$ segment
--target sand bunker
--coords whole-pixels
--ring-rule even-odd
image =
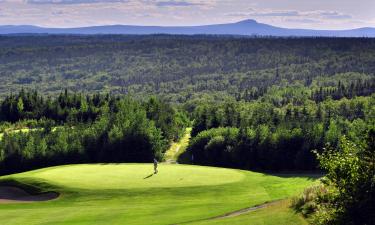
[[[59,194],[55,192],[50,192],[34,195],[32,195],[20,188],[11,186],[0,186],[0,203],[24,202],[31,202],[46,201],[50,200],[55,199],[59,196]]]

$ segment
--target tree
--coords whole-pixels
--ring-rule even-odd
[[[318,159],[322,168],[328,172],[322,182],[330,189],[328,200],[324,202],[320,201],[321,207],[318,211],[315,220],[316,224],[375,224],[375,130],[371,129],[368,134],[366,147],[362,149],[361,147],[351,142],[344,136],[340,139],[340,146],[338,151],[330,148],[322,154],[317,154]]]

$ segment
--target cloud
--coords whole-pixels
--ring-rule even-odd
[[[156,6],[161,7],[184,7],[191,6],[202,5],[202,3],[197,3],[185,1],[182,1],[171,0],[167,1],[157,1],[155,4]]]
[[[239,12],[227,13],[224,15],[229,16],[239,16],[258,17],[294,17],[301,16],[300,12],[296,11],[280,11],[264,10],[264,11],[253,9],[252,8],[248,10],[251,12]]]
[[[307,19],[301,18],[302,19],[287,18],[289,19],[284,20],[288,22],[299,23],[304,23],[308,24],[315,23],[320,23],[320,21],[311,19]]]
[[[59,16],[64,14],[64,11],[60,10],[56,10],[58,11],[52,11],[52,13],[51,14],[55,16]]]
[[[320,13],[320,15],[326,18],[331,19],[351,19],[352,17],[351,15],[345,14],[340,13],[335,11],[325,12],[324,11]]]
[[[268,17],[283,17],[298,16],[300,15],[298,11],[286,11],[282,12],[276,12],[260,13],[250,13],[251,16]]]
[[[26,3],[31,4],[68,4],[66,5],[73,4],[84,4],[103,3],[118,3],[129,2],[129,0],[26,0]]]
[[[243,12],[233,12],[229,13],[224,13],[224,16],[235,17],[245,17],[249,16],[249,13]]]
[[[297,11],[295,10],[283,11],[267,9],[261,10],[252,8],[248,8],[248,12],[236,12],[228,13],[224,14],[227,16],[238,17],[289,17],[297,18],[295,19],[295,22],[298,17],[302,21],[303,18],[305,21],[312,20],[310,21],[315,21],[318,19],[330,19],[335,20],[350,19],[353,17],[352,16],[348,14],[344,14],[336,11],[324,11],[320,10],[314,11]]]

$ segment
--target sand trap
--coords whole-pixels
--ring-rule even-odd
[[[49,192],[36,195],[32,195],[20,188],[11,186],[0,186],[0,203],[24,202],[31,202],[46,201],[50,200],[55,199],[59,196],[59,194],[54,192]]]

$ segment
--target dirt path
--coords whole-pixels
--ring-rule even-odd
[[[0,186],[0,203],[10,203],[25,202],[23,203],[29,202],[33,202],[46,201],[55,199],[60,195],[57,193],[53,192],[49,192],[36,195],[32,195],[20,188],[11,186]]]
[[[283,200],[276,200],[278,201],[274,201],[270,202],[255,206],[247,208],[242,209],[237,211],[231,212],[220,216],[214,217],[208,219],[206,220],[216,219],[220,219],[234,217],[254,211],[260,209],[268,207],[272,205],[274,205],[279,203]]]
[[[266,208],[272,205],[278,204],[283,201],[286,201],[284,200],[278,200],[270,202],[269,202],[259,205],[254,206],[231,212],[218,216],[213,217],[199,220],[194,221],[190,221],[181,223],[179,224],[193,224],[194,222],[205,221],[213,220],[217,219],[221,219],[239,216],[250,212],[255,211],[259,209]],[[171,224],[174,225],[179,225],[177,224]]]

